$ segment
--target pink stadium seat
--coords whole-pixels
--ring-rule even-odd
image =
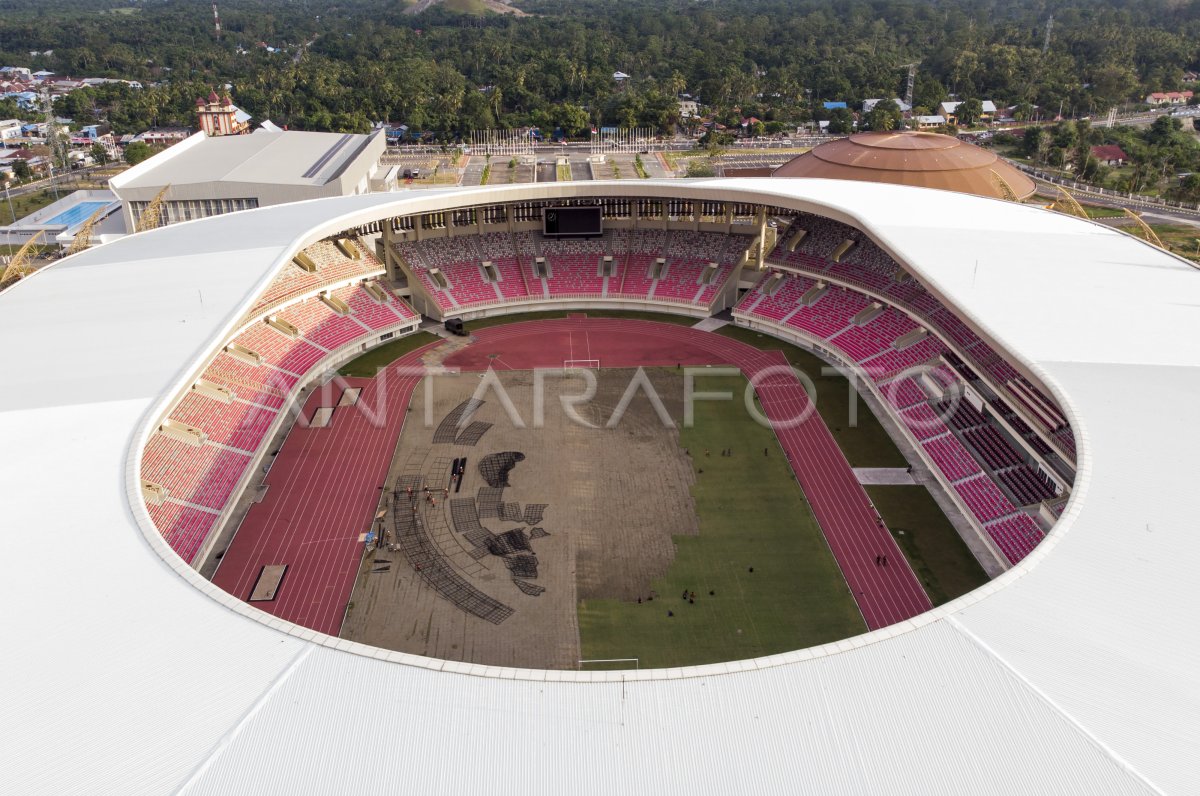
[[[695,299],[702,287],[700,280],[708,265],[708,261],[690,260],[672,257],[668,259],[663,273],[654,289],[654,298],[670,298],[689,301]]]
[[[748,239],[743,236],[644,229],[616,229],[597,239],[545,238],[530,232],[513,234],[500,233],[395,243],[395,250],[412,273],[413,278],[431,294],[442,310],[532,299],[621,297],[689,303],[706,307],[713,303],[745,254]],[[648,275],[658,257],[666,258],[666,267],[658,280]],[[449,282],[449,288],[439,288],[429,271],[437,267]],[[489,261],[494,265],[499,280],[490,282],[480,264]],[[548,274],[544,279],[536,274],[535,258],[544,257]],[[603,257],[613,256],[613,272],[607,279],[602,273]],[[714,261],[718,267],[706,283],[701,281]]]
[[[398,299],[393,299],[383,303],[377,302],[360,283],[334,291],[333,295],[350,306],[353,318],[372,330],[381,330],[416,317],[416,313]]]
[[[981,469],[963,445],[952,435],[948,434],[923,442],[922,446],[948,481],[954,482],[981,473]]]
[[[599,296],[603,293],[604,279],[599,273],[601,260],[605,253],[604,241],[595,239],[545,238],[540,243],[542,255],[546,260],[550,274],[545,280],[551,296]]]
[[[941,417],[926,403],[919,403],[900,412],[900,418],[918,440],[926,440],[943,434],[947,431],[945,424]]]
[[[808,290],[815,284],[813,280],[792,275],[786,276],[774,295],[767,296],[764,291],[770,288],[776,281],[773,277],[778,272],[768,271],[753,291],[748,292],[743,298],[739,305],[740,310],[752,313],[769,320],[779,322],[799,307],[799,301]]]
[[[958,492],[973,514],[979,521],[985,523],[1014,513],[1016,509],[1008,500],[997,486],[985,475],[981,474],[954,485],[954,489]]]
[[[917,279],[898,280],[900,268],[885,252],[856,230],[832,220],[800,213],[768,256],[768,261],[789,264],[819,277],[825,275],[871,291],[913,312],[926,324],[954,342],[976,373],[986,374],[997,387],[1014,380],[1019,381],[1029,390],[1036,393],[1037,389],[958,317],[924,289]],[[879,378],[930,358],[920,359],[926,354],[934,354],[935,345],[930,342],[925,348],[916,348],[907,356],[896,356],[893,351],[880,354],[870,363],[882,368]],[[838,342],[849,356],[859,362],[876,344],[866,332],[848,330]],[[840,244],[849,238],[858,241],[836,264],[830,258]],[[1061,435],[1060,448],[1074,458],[1073,435],[1068,432]],[[794,251],[787,251],[788,244],[802,229],[808,232]],[[1016,393],[1012,399],[1028,408],[1028,401]],[[807,316],[797,313],[796,322],[802,329]],[[824,326],[806,330],[824,337]],[[1057,435],[1056,425],[1045,429]],[[1031,444],[1045,446],[1042,442],[1031,439]],[[743,311],[753,311],[744,303]],[[968,375],[970,381],[978,375]]]
[[[249,463],[250,455],[209,444],[196,447],[159,434],[154,434],[143,451],[142,477],[167,488],[171,498],[218,510],[224,506]]]
[[[932,337],[927,337],[901,350],[889,350],[862,363],[864,368],[877,380],[886,379],[910,368],[930,362],[940,355],[945,349],[940,341]]]
[[[468,237],[451,238],[432,238],[416,242],[401,241],[394,244],[395,251],[443,309],[485,305],[500,302],[500,293],[485,277],[482,262],[473,240]],[[449,286],[442,289],[428,273],[435,268],[441,271]]]
[[[1021,464],[997,471],[996,475],[1002,483],[1016,499],[1018,505],[1032,505],[1053,497],[1055,493],[1054,488],[1039,474],[1029,466]]]
[[[1044,538],[1044,533],[1035,521],[1029,515],[1021,513],[988,524],[985,529],[1009,561],[1014,564],[1024,558]]]
[[[928,397],[913,378],[902,378],[880,386],[881,391],[892,406],[898,409],[903,409],[929,401]]]
[[[210,441],[216,442],[248,452],[255,451],[278,414],[276,410],[236,400],[228,404],[192,391],[173,409],[169,416],[172,420],[198,428],[206,433]]]
[[[169,501],[159,506],[147,505],[150,517],[169,546],[185,561],[192,561],[215,524],[218,514],[203,511],[180,503]]]
[[[317,298],[313,298],[291,306],[279,314],[282,318],[299,328],[305,340],[328,350],[333,350],[361,336],[363,332],[363,327],[350,316],[341,316]]]
[[[226,353],[220,353],[204,372],[203,378],[214,383],[228,388],[240,399],[274,408],[281,408],[285,398],[299,380],[296,376],[268,365],[254,366]]]
[[[993,426],[985,425],[964,432],[964,437],[968,443],[981,457],[987,465],[993,469],[998,469],[1022,463],[1022,457],[1002,435]]]
[[[654,254],[638,252],[634,252],[627,255],[623,270],[623,275],[619,291],[620,295],[635,298],[647,298],[656,281],[649,275],[656,258]]]
[[[304,252],[317,266],[317,272],[307,272],[290,262],[268,287],[247,316],[257,316],[269,308],[302,294],[358,276],[382,272],[385,268],[368,248],[357,241],[353,243],[361,255],[359,259],[346,258],[332,241],[320,241],[309,246]]]
[[[851,318],[870,304],[870,299],[864,295],[838,287],[830,287],[813,305],[801,308],[788,319],[787,324],[805,331],[819,338],[828,339],[845,329],[849,325]]]
[[[293,374],[303,374],[325,355],[324,351],[297,338],[293,339],[264,323],[256,323],[236,337],[234,342],[247,348],[261,355],[266,363]]]

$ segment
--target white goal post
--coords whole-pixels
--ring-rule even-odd
[[[630,662],[635,662],[635,670],[640,670],[640,659],[636,657],[631,658],[592,659],[582,659],[578,661],[579,670],[583,670],[585,665],[592,664],[627,663]]]

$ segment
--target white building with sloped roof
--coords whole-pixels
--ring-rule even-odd
[[[253,134],[211,137],[199,132],[109,180],[111,188],[121,200],[128,230],[136,229],[136,220],[160,192],[165,191],[162,211],[165,224],[301,200],[367,193],[387,144],[382,130],[369,135],[270,130],[257,130]]]

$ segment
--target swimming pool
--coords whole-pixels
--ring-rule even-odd
[[[108,205],[110,201],[84,201],[59,213],[42,223],[46,225],[65,225],[69,228],[84,221],[99,209]]]

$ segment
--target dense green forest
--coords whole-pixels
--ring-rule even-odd
[[[470,128],[532,124],[578,132],[595,123],[651,126],[667,132],[677,121],[676,94],[691,91],[725,120],[739,113],[788,124],[805,121],[819,101],[902,95],[906,63],[920,61],[913,104],[930,110],[951,94],[1095,114],[1154,90],[1177,89],[1184,70],[1200,64],[1200,4],[1175,0],[764,0],[516,0],[527,16],[458,14],[437,6],[417,15],[405,15],[403,2],[349,0],[333,5],[305,0],[221,0],[223,38],[215,39],[210,4],[193,0],[37,0],[0,0],[0,62],[76,76],[108,76],[140,80],[146,89],[109,86],[72,93],[60,110],[83,122],[99,114],[122,133],[151,124],[192,123],[194,98],[221,84],[232,83],[234,100],[256,117],[304,129],[363,131],[381,119],[448,136]],[[622,87],[611,78],[617,69],[632,76]],[[1050,15],[1054,18],[1048,51],[1042,49]]]

